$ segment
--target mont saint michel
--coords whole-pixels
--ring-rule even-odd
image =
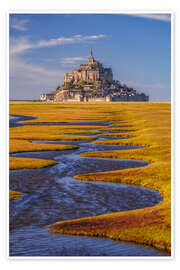
[[[174,243],[172,236],[174,225],[172,221],[173,209],[172,183],[171,171],[173,159],[172,152],[173,141],[171,137],[172,131],[171,127],[172,111],[171,98],[172,58],[171,53],[174,21],[173,14],[146,12],[146,14],[109,12],[91,13],[74,11],[68,14],[68,10],[64,13],[13,13],[9,15],[9,45],[9,113],[6,117],[5,125],[8,129],[9,146],[4,156],[9,155],[9,162],[4,158],[4,168],[8,169],[6,182],[8,194],[8,223],[5,227],[9,232],[7,247],[10,259],[57,259],[80,258],[113,259],[173,259]]]
[[[88,64],[81,64],[78,69],[73,69],[72,72],[65,74],[64,79],[62,86],[58,86],[57,89],[47,94],[42,94],[40,97],[41,101],[68,102],[93,102],[128,101],[149,101],[149,97],[143,93],[138,93],[133,87],[129,87],[125,84],[122,85],[118,80],[113,80],[113,73],[111,68],[106,68],[98,61],[93,57],[92,47],[90,50],[90,55],[88,59]]]

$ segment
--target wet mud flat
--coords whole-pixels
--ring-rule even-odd
[[[122,160],[80,157],[79,154],[85,152],[123,149],[132,148],[128,146],[117,146],[92,144],[91,141],[76,141],[72,143],[78,145],[78,149],[61,151],[18,153],[12,156],[33,157],[56,160],[60,163],[54,166],[40,169],[10,171],[10,189],[20,191],[24,194],[19,200],[10,202],[10,256],[165,256],[165,254],[154,249],[147,247],[112,241],[107,239],[99,239],[91,237],[84,237],[55,234],[48,232],[46,226],[61,220],[66,220],[115,212],[143,208],[155,205],[163,199],[158,192],[141,187],[113,183],[93,182],[86,182],[74,180],[74,175],[92,172],[99,172],[117,170],[136,167],[147,166],[146,162],[131,160]],[[41,142],[44,143],[59,143],[57,142]],[[106,127],[109,123],[103,123]],[[69,140],[68,144],[72,144]]]

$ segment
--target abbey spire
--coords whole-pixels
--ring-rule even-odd
[[[92,52],[92,48],[90,48],[90,55],[88,59],[88,64],[90,65],[94,63],[93,53]]]
[[[90,57],[93,57],[92,48],[90,48]]]

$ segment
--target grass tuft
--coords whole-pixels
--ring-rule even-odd
[[[10,190],[9,193],[9,198],[10,202],[12,200],[17,200],[23,195],[21,194],[23,193],[19,192],[13,190]]]
[[[30,158],[14,157],[10,157],[9,162],[10,160],[9,164],[10,170],[17,170],[34,169],[41,168],[58,164],[58,162],[51,160],[47,160],[34,158]]]

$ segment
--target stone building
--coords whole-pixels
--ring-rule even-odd
[[[49,94],[44,94],[40,96],[41,101],[70,102],[99,102],[122,101],[148,101],[149,97],[144,94],[145,93],[140,94],[135,90],[125,85],[121,85],[119,81],[113,79],[113,74],[111,68],[104,68],[102,64],[98,61],[94,59],[92,49],[90,49],[90,55],[88,59],[88,64],[81,64],[78,69],[74,69],[71,73],[66,73],[64,79],[62,86],[53,91]]]
[[[92,83],[94,84],[96,82],[103,81],[103,80],[108,82],[111,83],[113,82],[113,74],[111,68],[104,68],[101,63],[94,59],[92,51],[92,48],[90,51],[90,55],[88,59],[88,64],[81,64],[79,68],[78,69],[74,69],[71,73],[66,73],[66,74],[64,78],[64,83],[65,85],[71,83],[74,85],[75,85],[80,81],[88,83]]]

